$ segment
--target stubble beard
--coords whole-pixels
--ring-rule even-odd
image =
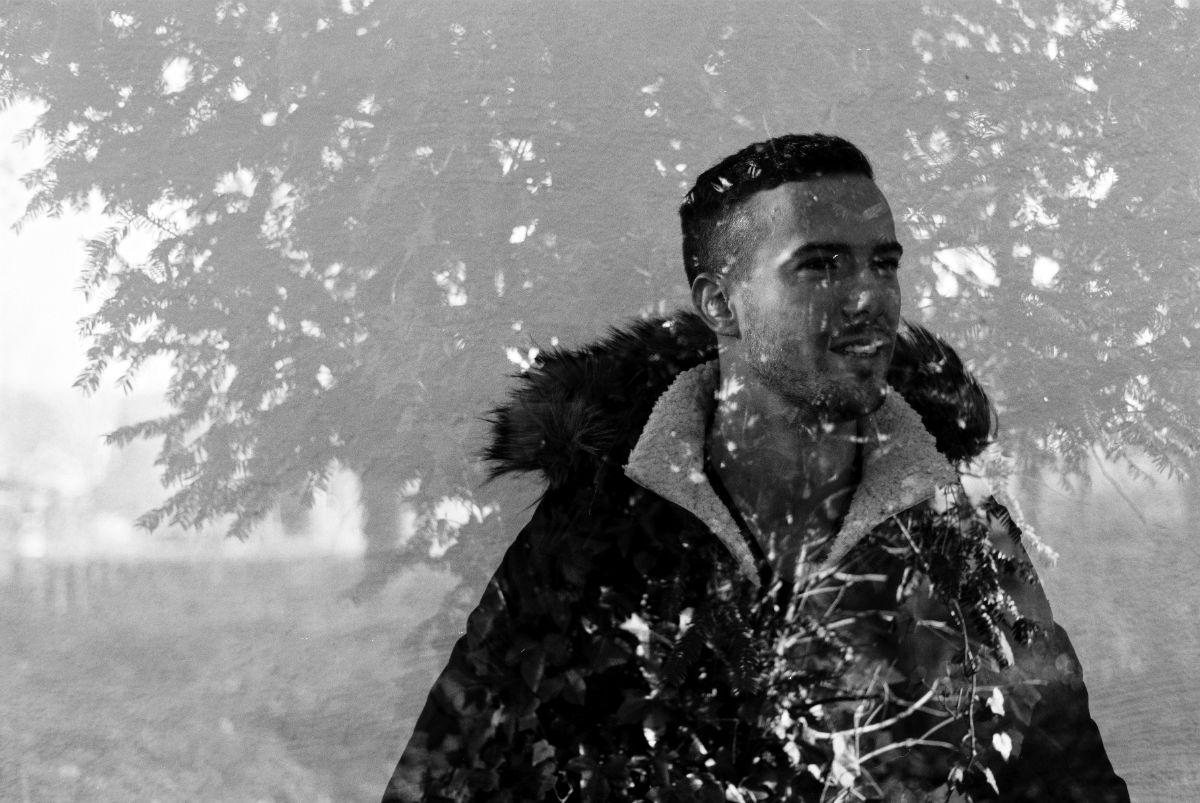
[[[883,405],[889,389],[885,381],[866,380],[852,385],[844,381],[840,382],[817,370],[800,370],[789,365],[785,349],[778,345],[767,346],[752,334],[747,340],[750,358],[746,364],[762,386],[790,403],[806,420],[836,423],[859,419],[876,411]]]

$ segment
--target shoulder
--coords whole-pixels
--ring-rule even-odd
[[[966,367],[955,349],[943,339],[918,324],[906,322],[900,328],[888,377],[889,383],[919,415],[924,426],[936,440],[938,450],[950,461],[956,463],[971,459],[981,453],[995,437],[996,416],[989,398],[977,379]]]
[[[514,472],[541,473],[550,488],[592,483],[597,473],[616,466],[618,473],[657,400],[679,373],[713,358],[716,353],[716,340],[698,317],[688,312],[652,318],[613,328],[606,337],[584,347],[554,350],[541,355],[536,365],[517,378],[507,400],[490,411],[491,439],[482,454],[492,465],[491,476]]]

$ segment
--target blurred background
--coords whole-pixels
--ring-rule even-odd
[[[905,245],[904,313],[954,342],[995,399],[1005,459],[991,465],[1059,561],[1041,571],[1057,616],[1073,636],[1110,754],[1138,801],[1193,800],[1200,785],[1196,535],[1200,356],[1200,142],[1194,135],[1200,89],[1197,12],[1184,0],[1127,6],[1121,2],[660,3],[274,2],[8,2],[0,9],[0,788],[10,800],[377,800],[467,613],[540,491],[535,480],[482,484],[486,412],[542,351],[589,342],[614,324],[687,305],[675,208],[699,172],[743,145],[785,132],[821,131],[849,137],[870,156]]]

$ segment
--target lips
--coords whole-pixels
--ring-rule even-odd
[[[863,357],[873,356],[887,344],[879,340],[866,344],[849,344],[833,349],[835,353]]]
[[[837,338],[831,343],[830,350],[841,355],[856,357],[872,357],[884,350],[892,340],[885,335],[878,333],[870,333],[845,336]]]

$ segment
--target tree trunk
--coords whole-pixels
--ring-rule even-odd
[[[354,597],[360,599],[368,597],[378,592],[396,573],[417,563],[410,551],[405,548],[413,534],[411,523],[411,502],[400,492],[402,481],[394,472],[386,469],[369,468],[357,470],[360,481],[360,501],[363,513],[363,531],[366,542],[364,561],[364,575],[354,591]]]

